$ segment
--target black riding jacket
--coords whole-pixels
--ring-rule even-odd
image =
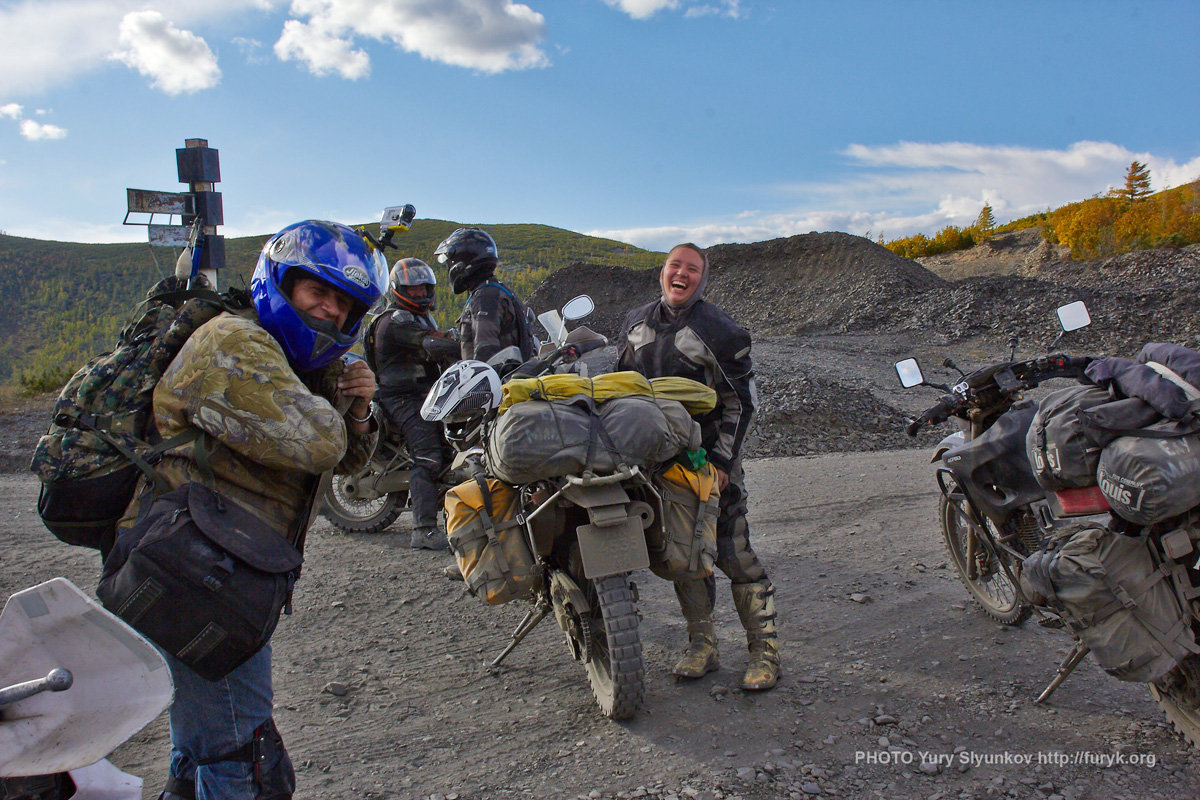
[[[369,364],[375,373],[380,397],[388,397],[424,395],[440,375],[440,367],[423,346],[423,339],[438,328],[429,313],[416,313],[400,308],[389,308],[372,322],[365,337],[364,350]]]
[[[506,287],[490,276],[472,291],[458,320],[461,355],[462,359],[476,359],[485,362],[501,350],[516,345],[521,351],[521,361],[532,358],[535,354],[532,327],[532,315],[524,304]]]
[[[629,312],[621,329],[617,369],[634,370],[649,378],[667,376],[685,377],[704,384],[717,391],[717,403],[714,410],[700,418],[703,443],[712,464],[726,472],[740,458],[742,444],[758,402],[750,355],[751,341],[748,333],[715,305],[700,299],[688,308],[673,312],[657,300]]]

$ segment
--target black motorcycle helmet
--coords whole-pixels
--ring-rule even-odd
[[[390,282],[391,300],[394,305],[418,313],[424,313],[432,309],[434,301],[434,287],[436,283],[436,277],[432,268],[418,258],[405,258],[397,261],[390,271]],[[427,286],[426,295],[421,298],[410,297],[405,287],[423,285]]]
[[[490,235],[480,228],[458,228],[438,246],[435,252],[439,263],[449,265],[448,273],[453,293],[458,294],[473,288],[494,273],[499,260],[496,243]]]

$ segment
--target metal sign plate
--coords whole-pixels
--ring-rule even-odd
[[[127,188],[127,199],[128,211],[141,213],[182,215],[191,213],[191,196],[187,193],[168,192]]]
[[[148,230],[149,243],[153,246],[160,246],[178,248],[186,247],[189,243],[189,238],[191,231],[191,226],[173,225],[156,225],[152,224],[147,226]]]

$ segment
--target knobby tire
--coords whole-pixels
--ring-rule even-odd
[[[591,612],[594,643],[585,665],[594,698],[605,716],[618,720],[631,718],[643,703],[645,672],[640,637],[638,615],[628,574],[619,574],[591,580],[596,603]]]
[[[407,504],[407,494],[402,492],[394,492],[372,500],[356,500],[348,497],[342,487],[349,476],[335,475],[331,484],[324,498],[324,515],[337,528],[348,533],[375,533],[382,532],[394,523]]]
[[[944,541],[958,575],[976,603],[991,618],[1003,625],[1018,625],[1030,616],[1032,608],[1021,603],[1016,589],[998,563],[991,563],[991,574],[986,576],[977,575],[974,579],[968,577],[967,561],[967,538],[970,530],[959,509],[944,496],[940,498],[939,515]]]

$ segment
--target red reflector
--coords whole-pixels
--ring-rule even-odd
[[[1110,510],[1110,506],[1099,487],[1094,485],[1089,487],[1058,490],[1055,494],[1064,514],[1069,515],[1078,515],[1098,513]]]

